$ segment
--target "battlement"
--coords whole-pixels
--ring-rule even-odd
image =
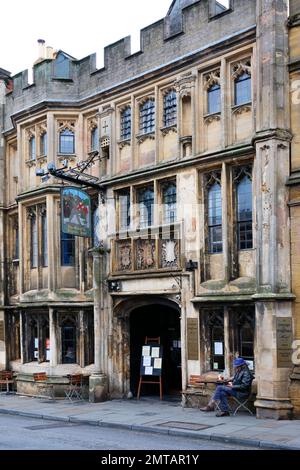
[[[108,45],[104,50],[104,67],[97,70],[96,65],[96,55],[92,54],[77,61],[66,54],[69,65],[69,75],[65,77],[57,77],[54,73],[54,67],[55,59],[45,59],[35,64],[33,70],[33,84],[28,85],[28,70],[22,71],[13,77],[13,91],[7,95],[6,124],[7,129],[11,127],[10,116],[42,101],[77,101],[109,89],[136,78],[202,49],[209,47],[255,25],[256,19],[255,14],[256,2],[247,0],[233,0],[229,9],[224,9],[214,0],[174,0],[171,5],[166,17],[146,27],[140,31],[140,51],[131,55],[131,41],[130,37],[123,38],[113,44]]]

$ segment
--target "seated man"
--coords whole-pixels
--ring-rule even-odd
[[[210,401],[206,407],[199,409],[202,411],[214,411],[215,405],[216,400],[220,400],[219,407],[221,411],[216,414],[217,417],[230,416],[227,398],[229,396],[236,396],[239,400],[247,398],[251,392],[251,387],[253,379],[254,378],[247,365],[246,361],[242,358],[237,358],[234,360],[235,374],[232,380],[227,383],[227,385],[219,385]]]

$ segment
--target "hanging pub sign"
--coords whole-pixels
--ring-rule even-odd
[[[92,237],[91,201],[90,196],[85,192],[75,187],[66,187],[61,190],[61,216],[62,232],[66,234],[82,237]]]

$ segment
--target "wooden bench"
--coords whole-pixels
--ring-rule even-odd
[[[204,378],[200,375],[190,375],[188,384],[186,389],[181,391],[182,398],[183,398],[185,402],[184,404],[186,405],[190,403],[191,404],[194,399],[198,400],[199,401],[201,397],[203,397],[207,396],[206,386],[205,382],[201,382]]]
[[[9,386],[14,384],[14,380],[13,373],[12,371],[0,371],[0,380],[1,392],[4,384],[5,385],[6,391],[6,393],[9,393]]]

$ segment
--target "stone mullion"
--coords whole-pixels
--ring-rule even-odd
[[[57,316],[56,311],[52,308],[50,306],[49,311],[49,325],[50,347],[50,367],[54,367],[57,365],[58,359],[58,335],[59,331],[57,323]]]
[[[230,279],[230,256],[229,237],[228,202],[228,195],[231,194],[229,184],[229,180],[228,167],[224,161],[222,167],[221,185],[222,203],[222,228],[223,250],[224,276],[226,283],[228,283]]]

